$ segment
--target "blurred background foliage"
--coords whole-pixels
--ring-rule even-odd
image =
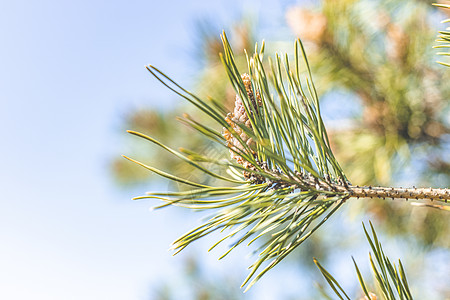
[[[334,151],[348,177],[354,185],[364,185],[446,187],[450,186],[450,91],[449,70],[435,63],[437,50],[432,49],[440,21],[445,18],[445,12],[431,5],[431,1],[387,1],[329,0],[306,5],[294,5],[286,8],[284,20],[279,24],[280,36],[287,39],[267,41],[266,55],[275,51],[289,51],[294,37],[300,37],[305,44],[324,113],[324,117]],[[435,247],[450,248],[449,219],[445,213],[431,209],[416,209],[406,203],[387,200],[365,201],[361,199],[351,201],[343,214],[358,222],[365,213],[376,223],[378,231],[406,241],[410,246],[419,249],[424,256]],[[129,112],[123,127],[148,134],[172,147],[180,147],[221,156],[230,155],[174,120],[185,112],[201,122],[209,123],[206,118],[181,100],[179,105],[169,110],[159,111],[155,107],[143,108]],[[235,95],[218,56],[222,49],[219,34],[222,28],[215,28],[212,20],[198,22],[198,48],[195,53],[199,63],[199,69],[195,85],[189,89],[203,98],[209,97],[223,103],[232,111]],[[353,247],[358,243],[351,240],[352,234],[343,226],[328,226],[327,232],[320,231],[287,260],[304,268],[314,268],[312,256],[320,257],[322,262],[338,249]],[[202,183],[209,183],[207,177],[161,150],[137,139],[129,139],[130,152],[138,161],[149,162],[159,168]],[[257,22],[244,18],[228,28],[239,69],[243,72],[247,69],[243,48],[251,52],[257,39]],[[112,171],[119,185],[127,186],[156,179],[149,172],[120,158],[112,160]],[[242,297],[236,284],[225,288],[219,284],[191,285],[193,299],[238,299]],[[208,282],[197,267],[196,257],[187,261],[187,276],[191,281]],[[162,284],[158,299],[175,299],[171,293],[175,283],[166,282]],[[450,286],[439,292],[449,298]],[[419,274],[410,274],[420,283],[420,271],[416,270]],[[315,271],[317,280],[321,281],[319,272]],[[350,240],[341,238],[347,235]]]

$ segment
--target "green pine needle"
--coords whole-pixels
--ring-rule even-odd
[[[370,252],[369,254],[369,258],[375,278],[382,293],[383,299],[390,300],[394,300],[398,299],[405,300],[413,300],[406,277],[405,271],[400,259],[398,267],[392,263],[384,253],[375,231],[371,222],[370,223],[372,238],[363,224],[363,228],[368,242],[372,250],[376,260],[374,261]],[[340,299],[343,299],[343,295],[350,299],[334,277],[314,258],[315,263],[331,288]],[[359,282],[366,299],[373,299],[365,281],[354,258],[352,258]]]
[[[440,43],[432,48],[445,48],[443,49],[450,47],[450,26],[443,31],[439,31],[438,39],[436,41]],[[433,3],[434,6],[439,7],[445,9],[450,9],[450,5],[448,4],[437,3]],[[444,56],[449,56],[450,54],[449,52],[438,52],[437,55]],[[436,62],[447,67],[450,67],[450,63],[438,61]],[[442,21],[442,23],[446,23],[450,22],[450,19],[446,19]]]

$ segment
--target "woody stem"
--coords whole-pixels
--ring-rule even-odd
[[[450,189],[436,188],[400,188],[386,187],[356,186],[349,186],[348,189],[352,197],[371,198],[381,198],[406,199],[421,199],[436,200],[446,202],[450,199]]]
[[[338,192],[336,193],[346,194],[350,197],[359,198],[384,198],[401,199],[432,200],[448,203],[450,199],[450,189],[446,188],[418,188],[414,187],[410,188],[379,187],[367,186],[360,186],[348,185],[316,179],[310,176],[301,175],[298,177],[290,177],[298,182],[296,185],[301,189],[311,189],[328,193]],[[281,174],[265,170],[274,177],[278,177],[280,179],[272,183],[291,185],[286,182],[286,176]]]

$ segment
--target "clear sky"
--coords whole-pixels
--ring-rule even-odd
[[[205,16],[228,24],[236,17],[242,9],[259,1],[104,1],[16,0],[0,2],[0,222],[0,299],[149,299],[152,287],[163,278],[174,276],[182,270],[183,257],[172,258],[167,249],[172,240],[189,228],[185,226],[174,226],[166,220],[182,216],[193,224],[199,217],[172,210],[163,210],[156,213],[149,212],[150,202],[131,202],[131,197],[143,192],[118,189],[111,180],[108,164],[112,157],[125,151],[120,125],[125,111],[138,106],[154,106],[158,109],[171,104],[174,97],[149,76],[144,67],[148,63],[156,64],[183,83],[189,83],[189,76],[197,65],[190,52],[196,46],[189,40],[195,36],[195,21]],[[208,259],[215,268],[231,268],[228,264],[216,263],[217,253]],[[241,266],[242,273],[236,282],[242,281],[248,261]]]

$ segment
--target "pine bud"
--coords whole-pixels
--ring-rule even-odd
[[[230,149],[231,157],[246,168],[253,168],[252,164],[248,162],[235,152],[243,151],[247,152],[244,146],[239,140],[237,136],[248,146],[252,148],[255,143],[244,131],[240,126],[244,126],[251,130],[252,128],[250,120],[245,110],[243,101],[237,94],[236,96],[234,109],[232,113],[228,113],[225,119],[228,124],[232,127],[235,133],[234,134],[224,127],[223,134],[227,142],[227,145]],[[241,75],[248,97],[257,112],[258,106],[262,106],[260,95],[256,91],[256,99],[253,91],[250,76],[246,74]],[[244,173],[244,177],[248,178],[249,174]],[[255,155],[254,151],[252,149],[250,154]]]

